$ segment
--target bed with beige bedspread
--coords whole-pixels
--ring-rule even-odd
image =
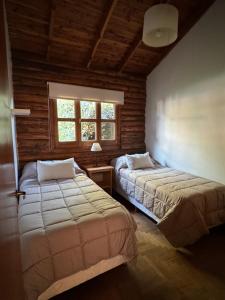
[[[131,170],[127,168],[122,168],[116,171],[116,189],[124,195],[127,199],[131,199],[133,204],[142,204],[144,208],[153,213],[157,219],[157,225],[161,231],[174,247],[179,247],[191,244],[198,240],[202,236],[209,233],[209,228],[216,226],[225,222],[225,186],[219,183],[170,168],[161,167],[147,169]]]
[[[25,199],[20,198],[19,209],[19,224],[21,243],[22,262],[25,290],[29,300],[36,299],[56,281],[93,266],[99,262],[105,260],[121,255],[125,258],[124,261],[128,261],[134,257],[137,253],[135,235],[136,225],[133,219],[127,210],[85,175],[80,174],[71,179],[67,179],[46,181],[40,184],[36,179],[27,179],[22,182],[21,187],[26,193]]]

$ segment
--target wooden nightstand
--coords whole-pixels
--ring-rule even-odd
[[[112,173],[114,168],[111,166],[104,166],[100,167],[94,167],[86,168],[88,175],[93,181],[110,194],[112,194]]]

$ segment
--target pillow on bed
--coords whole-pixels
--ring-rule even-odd
[[[24,167],[22,172],[22,176],[20,180],[23,178],[24,179],[22,180],[31,178],[33,179],[37,178],[37,163],[35,162],[30,162],[26,163]]]
[[[24,180],[31,179],[37,179],[37,162],[30,162],[26,163],[23,169],[21,178],[20,179],[20,185]],[[70,158],[73,159],[74,168],[75,174],[86,174],[86,172],[80,168],[78,164],[74,161],[74,158]],[[60,162],[63,160],[55,160],[49,161],[50,160],[44,162]]]
[[[75,159],[71,158],[70,159],[59,161],[37,161],[37,171],[38,181],[41,182],[46,180],[61,179],[68,178],[72,178],[75,176],[74,165],[74,160]]]
[[[150,168],[154,168],[154,164],[151,159],[149,155],[149,152],[144,153],[146,154],[140,154],[128,155],[127,153],[126,158],[127,164],[129,169],[133,170],[138,169]]]
[[[125,155],[118,157],[111,160],[111,165],[114,167],[115,171],[120,172],[118,171],[122,168],[128,168],[127,164],[126,157]]]

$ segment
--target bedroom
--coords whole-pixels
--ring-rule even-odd
[[[223,0],[171,1],[134,0],[62,1],[6,0],[1,2],[1,33],[0,166],[0,211],[1,299],[7,299],[112,299],[225,299],[224,235],[225,211],[224,185],[225,181],[225,145],[224,132],[225,94],[224,88],[225,54],[225,4]],[[159,4],[170,4],[178,15],[178,37],[169,44],[157,47],[144,44],[142,37],[145,11]],[[133,166],[144,162],[149,168]],[[45,261],[49,269],[38,263]],[[161,40],[161,32],[157,32],[156,37]],[[68,172],[76,173],[73,180]],[[170,22],[167,18],[167,26],[175,26]],[[162,17],[154,20],[166,22]],[[68,249],[74,249],[72,254],[68,254]]]

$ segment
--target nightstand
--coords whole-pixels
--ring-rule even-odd
[[[88,175],[93,181],[110,194],[112,194],[112,173],[114,168],[111,166],[104,166],[100,167],[94,167],[86,168]]]

